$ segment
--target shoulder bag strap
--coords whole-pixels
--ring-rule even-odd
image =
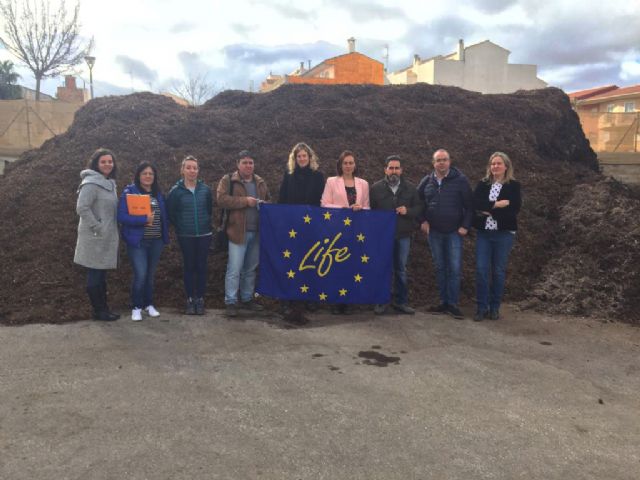
[[[221,217],[220,225],[221,229],[226,230],[228,219],[228,210],[224,208]],[[232,196],[233,194],[233,183],[231,180],[231,174],[229,174],[225,175],[229,178],[229,195]]]

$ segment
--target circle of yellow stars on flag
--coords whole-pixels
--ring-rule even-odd
[[[282,252],[282,258],[289,260],[293,260],[292,253],[287,247]],[[299,286],[299,291],[304,294],[311,294],[311,288],[306,284]],[[347,288],[342,287],[337,290],[338,297],[346,297],[349,292]],[[361,284],[364,278],[360,273],[356,273],[353,277],[354,284]],[[289,239],[298,239],[298,232],[293,228],[287,232]],[[365,243],[366,237],[362,232],[358,232],[355,236],[357,242],[361,243]],[[329,296],[324,290],[317,294],[319,301],[326,301]],[[331,221],[333,214],[329,211],[325,211],[322,215],[322,219],[326,221]],[[311,225],[313,218],[308,213],[302,219],[305,225]],[[346,217],[342,221],[345,227],[351,227],[353,221],[350,217]],[[288,279],[295,279],[296,273],[291,267],[286,273]],[[368,264],[370,257],[364,254],[359,257],[362,264]]]

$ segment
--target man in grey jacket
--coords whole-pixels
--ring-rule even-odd
[[[397,155],[391,155],[385,159],[385,177],[370,187],[370,205],[372,209],[394,210],[397,216],[393,255],[394,278],[393,283],[393,306],[395,310],[405,314],[414,314],[415,310],[408,305],[408,287],[406,267],[410,248],[411,236],[415,226],[415,221],[422,210],[422,206],[416,188],[402,176],[401,158]],[[379,304],[374,307],[374,313],[379,315],[385,313],[388,305]]]

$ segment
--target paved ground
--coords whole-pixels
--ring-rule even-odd
[[[310,327],[287,330],[278,318],[229,320],[214,312],[198,319],[164,312],[161,318],[135,324],[128,320],[107,324],[97,322],[0,328],[0,478],[5,479],[434,479],[639,479],[640,471],[640,328],[591,320],[544,317],[508,311],[509,321],[475,323],[431,315],[371,317],[363,314],[340,318],[316,314]],[[376,366],[375,354],[393,358]]]

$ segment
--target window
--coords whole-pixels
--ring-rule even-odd
[[[635,102],[625,102],[624,107],[624,111],[627,112],[635,112]]]
[[[607,105],[607,112],[610,113],[614,112],[615,104],[611,104]]]

